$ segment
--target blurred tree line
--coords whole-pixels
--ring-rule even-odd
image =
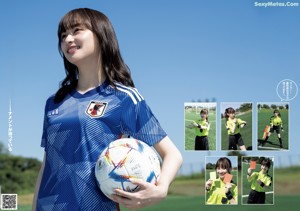
[[[262,157],[264,156],[260,157],[252,157],[248,156],[250,157],[243,157],[243,162],[251,163],[249,162],[251,161],[255,161],[259,164],[261,164],[263,160],[270,160],[272,166],[273,164],[273,163],[271,159],[270,158]]]
[[[227,153],[227,156],[237,156],[238,161],[237,165],[238,164],[237,168],[238,168],[237,170],[241,171],[241,167],[242,165],[241,160],[244,155],[245,157],[245,153],[240,151],[231,151]],[[211,170],[215,169],[215,163],[210,163],[210,162],[206,164],[206,169],[210,169]],[[222,157],[227,157],[225,156],[219,156]]]
[[[285,109],[288,110],[289,108],[289,104],[281,105],[271,104],[270,106],[266,104],[258,104],[257,107],[259,110],[262,109],[273,109],[273,110],[277,109],[281,110]]]
[[[17,156],[10,155],[8,151],[0,141],[0,184],[2,193],[15,193],[19,194],[24,193],[33,193],[35,184],[38,174],[39,170],[41,166],[41,162],[34,158],[28,158]]]

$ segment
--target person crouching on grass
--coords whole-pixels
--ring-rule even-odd
[[[226,121],[225,125],[227,129],[229,138],[229,144],[228,149],[231,150],[237,150],[237,144],[243,152],[244,150],[245,152],[246,148],[244,142],[240,133],[240,128],[242,128],[246,125],[246,121],[244,121],[240,119],[235,117],[235,109],[234,109],[230,107],[226,109],[225,110],[225,115]]]
[[[219,175],[218,179],[214,180],[214,181],[210,179],[207,181],[205,185],[207,197],[207,204],[237,204],[238,196],[238,190],[237,186],[233,181],[224,183],[226,182],[223,181],[227,172],[228,173],[230,174],[232,170],[232,166],[231,162],[228,158],[224,157],[223,157],[217,160],[216,167],[215,167],[218,177]]]
[[[266,192],[267,188],[268,190],[272,183],[272,178],[268,173],[269,170],[271,165],[271,161],[268,159],[266,159],[262,161],[261,166],[261,171],[259,172],[252,172],[253,169],[249,168],[248,169],[247,179],[250,184],[251,182],[251,191],[250,191],[247,203],[250,204],[265,204]]]
[[[206,109],[202,109],[200,113],[201,119],[193,122],[193,127],[194,125],[196,135],[195,140],[195,150],[209,150],[209,146],[208,135],[210,127],[210,124],[208,120],[208,110]]]

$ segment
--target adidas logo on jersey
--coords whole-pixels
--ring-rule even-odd
[[[92,118],[98,118],[104,115],[106,108],[108,103],[104,102],[96,101],[90,101],[90,103],[88,105],[85,113]]]
[[[59,111],[58,113],[58,109],[55,109],[51,111],[48,111],[47,116],[49,116],[58,115]]]

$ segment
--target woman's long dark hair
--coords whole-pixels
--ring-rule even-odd
[[[134,87],[134,84],[128,67],[123,60],[120,52],[118,43],[115,32],[111,23],[107,17],[102,13],[98,11],[92,9],[86,8],[80,8],[71,11],[66,14],[61,20],[58,27],[58,45],[59,51],[64,61],[64,65],[66,73],[66,77],[62,82],[59,89],[56,93],[54,100],[57,103],[62,101],[66,96],[69,93],[75,89],[77,85],[78,81],[78,70],[76,66],[68,61],[64,55],[61,48],[62,36],[61,38],[62,33],[78,25],[83,26],[92,31],[96,36],[98,40],[100,51],[100,56],[102,64],[102,68],[104,69],[106,76],[109,81],[111,85],[115,87],[115,82],[119,82],[124,85]]]

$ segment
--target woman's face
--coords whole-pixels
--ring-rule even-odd
[[[263,171],[263,173],[267,173],[269,169],[267,166],[263,165],[261,165],[261,171]]]
[[[221,180],[222,179],[223,180],[225,176],[226,173],[230,173],[227,171],[228,170],[221,167],[217,167],[217,172]]]
[[[200,114],[200,115],[203,120],[207,118],[207,114],[203,113]]]
[[[277,117],[278,116],[278,112],[276,112],[273,114]]]
[[[99,51],[98,42],[96,37],[92,31],[82,26],[76,26],[71,29],[67,30],[67,31],[62,33],[61,38],[61,48],[63,52],[64,55],[69,62],[77,66],[81,64],[80,63],[88,58],[96,59],[99,58]]]
[[[229,118],[234,119],[235,117],[235,113],[229,113]]]

